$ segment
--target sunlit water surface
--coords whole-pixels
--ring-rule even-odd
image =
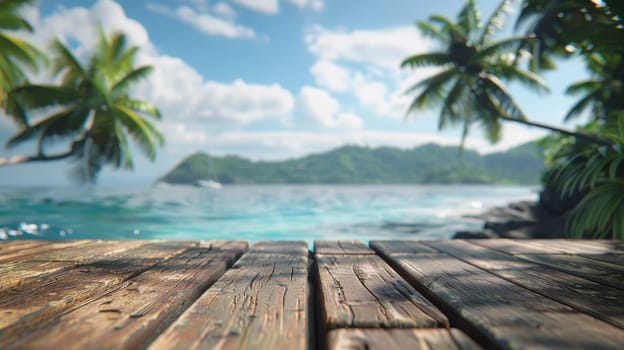
[[[0,188],[0,239],[191,239],[208,240],[212,239],[279,240],[359,239],[366,241],[374,239],[449,239],[455,231],[481,228],[482,221],[462,217],[467,214],[479,213],[490,207],[504,204],[511,201],[536,198],[536,187],[473,186],[469,185],[443,186],[226,186],[220,189],[160,185],[146,188]]]

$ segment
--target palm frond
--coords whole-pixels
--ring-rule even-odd
[[[545,81],[538,75],[530,71],[525,70],[514,64],[509,64],[504,62],[500,62],[496,65],[496,69],[500,74],[500,76],[508,80],[512,80],[517,81],[539,93],[550,92],[550,90]]]
[[[77,59],[66,46],[57,39],[52,42],[51,49],[54,55],[53,66],[52,68],[54,76],[64,71],[63,84],[64,85],[70,86],[75,84],[75,82],[86,77],[86,72]]]
[[[426,106],[442,100],[444,96],[444,90],[449,81],[455,77],[457,72],[453,67],[437,74],[416,84],[405,91],[406,94],[418,89],[422,89],[421,93],[416,97],[409,107],[407,114],[409,114]]]
[[[601,88],[604,83],[600,81],[596,80],[582,80],[584,81],[579,81],[572,84],[568,86],[565,92],[567,94],[574,95],[583,92],[593,91]]]
[[[455,22],[448,18],[444,16],[438,15],[432,15],[429,19],[430,22],[437,23],[443,26],[444,30],[451,36],[449,42],[456,41],[462,41],[466,42],[469,41],[468,33],[458,26]]]
[[[1,55],[6,57],[9,56],[36,70],[39,68],[39,59],[44,57],[43,53],[35,47],[23,40],[14,36],[7,35],[0,33],[0,47],[2,51]]]
[[[430,52],[432,53],[419,54],[411,56],[405,59],[401,64],[401,68],[409,67],[414,68],[429,66],[441,66],[452,63],[452,60],[448,53],[444,52]]]
[[[126,136],[122,128],[118,122],[115,126],[115,131],[119,144],[120,153],[118,151],[118,158],[116,161],[116,167],[118,168],[122,166],[127,169],[133,169],[133,159],[129,144]]]
[[[137,114],[124,106],[116,105],[114,111],[120,123],[122,123],[127,131],[133,138],[149,158],[153,160],[155,158],[156,148],[156,142],[160,145],[162,145],[164,141],[163,135],[150,123],[143,119]]]
[[[64,110],[54,114],[34,124],[23,129],[13,136],[8,140],[6,146],[9,147],[13,147],[18,145],[25,141],[33,139],[38,137],[40,133],[44,130],[50,125],[61,119],[71,115],[72,111],[70,110]]]
[[[479,11],[474,0],[468,0],[465,5],[460,11],[458,15],[458,19],[457,23],[458,27],[462,29],[466,33],[470,33],[480,28],[481,24],[481,20]]]
[[[143,79],[146,79],[153,70],[153,66],[142,66],[133,70],[124,76],[118,81],[114,84],[111,90],[114,96],[120,94],[127,93],[128,89],[134,84]]]
[[[576,102],[565,115],[564,118],[565,122],[581,116],[584,111],[597,101],[597,96],[593,93],[585,96]]]
[[[510,5],[511,0],[503,0],[495,9],[487,20],[479,37],[478,42],[480,45],[484,45],[492,39],[496,32],[504,27],[505,23],[505,19],[509,14],[511,10]]]
[[[482,46],[481,48],[475,55],[475,60],[481,60],[493,56],[500,56],[501,52],[510,51],[516,48],[521,43],[527,39],[521,36],[516,36],[514,37],[507,38]]]
[[[151,116],[158,120],[161,119],[161,115],[159,109],[153,104],[146,101],[134,99],[127,98],[123,98],[116,102],[134,111],[146,114]]]
[[[443,30],[442,30],[437,26],[432,23],[425,21],[418,21],[416,25],[420,31],[423,35],[423,36],[431,38],[444,43],[448,40],[448,38]]]
[[[438,129],[443,130],[448,122],[452,125],[457,123],[462,119],[458,110],[459,105],[463,102],[461,97],[467,89],[466,82],[462,80],[457,79],[455,83],[446,96],[443,103],[440,113],[438,125]]]
[[[73,103],[74,102],[82,98],[74,89],[61,86],[45,85],[26,85],[26,86],[15,89],[11,92],[10,98],[14,103],[22,108],[33,109]]]
[[[513,119],[524,120],[527,118],[499,78],[493,75],[484,75],[480,80],[483,85],[484,83],[484,88],[488,95],[492,97],[495,104],[496,104],[497,108],[496,112],[500,113],[502,116]]]
[[[590,191],[574,210],[568,222],[568,228],[576,238],[585,238],[589,234],[594,236],[594,238],[605,238],[606,233],[611,232],[613,238],[620,239],[624,239],[624,197],[624,181],[620,180],[615,180],[597,187]]]

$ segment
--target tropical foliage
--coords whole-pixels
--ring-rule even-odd
[[[72,158],[76,161],[75,174],[81,181],[93,181],[104,165],[108,164],[116,168],[132,168],[133,162],[129,140],[133,140],[150,159],[154,159],[157,146],[163,144],[163,137],[152,122],[160,118],[159,110],[151,103],[129,97],[129,90],[134,84],[148,75],[153,69],[149,66],[134,67],[138,47],[127,47],[126,37],[122,32],[108,36],[100,29],[99,43],[85,67],[72,53],[70,49],[58,40],[52,43],[53,73],[60,76],[60,85],[43,85],[29,84],[13,90],[9,98],[9,114],[30,122],[27,112],[44,108],[55,109],[52,114],[28,124],[8,141],[8,146],[13,147],[23,142],[33,140],[37,142],[37,155],[19,158],[16,162],[45,161]],[[47,147],[59,141],[69,142],[70,148],[61,154],[48,154]]]
[[[40,61],[43,59],[43,55],[37,48],[15,35],[15,30],[32,31],[32,27],[26,20],[22,18],[18,12],[22,6],[34,2],[30,0],[0,0],[0,108],[6,104],[6,94],[13,88],[27,81],[27,75],[24,69],[29,68],[35,70],[39,68]],[[27,121],[20,119],[16,120],[23,125]]]
[[[474,1],[468,1],[455,21],[439,16],[432,16],[429,21],[417,24],[421,31],[443,43],[441,51],[412,56],[403,61],[403,66],[417,67],[434,65],[442,68],[439,73],[415,85],[409,92],[420,91],[410,107],[409,112],[425,107],[440,106],[440,127],[460,121],[464,123],[464,136],[472,122],[482,122],[492,141],[496,141],[500,120],[516,121],[556,131],[547,141],[549,169],[544,176],[546,186],[557,188],[563,196],[573,193],[586,193],[585,197],[568,217],[569,230],[577,237],[609,237],[624,238],[624,145],[624,45],[624,2],[617,0],[604,1],[576,0],[523,0],[515,29],[527,28],[524,36],[493,41],[493,34],[510,1],[503,1],[482,27]],[[580,97],[564,118],[570,120],[590,114],[590,122],[573,131],[556,128],[537,122],[529,122],[500,82],[516,80],[535,90],[544,90],[544,85],[536,74],[543,69],[555,69],[555,59],[581,56],[592,75],[589,79],[572,84],[566,92]],[[530,72],[519,69],[523,53],[530,53]]]
[[[545,177],[545,185],[558,188],[563,196],[573,193],[586,193],[585,197],[570,214],[568,224],[570,232],[577,237],[624,238],[624,152],[624,48],[621,44],[624,40],[624,4],[620,1],[590,1],[584,0],[548,1],[526,0],[517,23],[529,22],[528,33],[537,39],[531,49],[547,60],[559,56],[576,56],[584,59],[591,78],[571,84],[566,92],[580,97],[566,116],[566,120],[589,114],[590,122],[582,127],[585,132],[597,135],[609,141],[609,147],[579,143],[569,138],[556,138],[552,143],[553,147],[549,158],[550,168]],[[535,69],[544,68],[535,60],[533,64]]]
[[[514,55],[514,49],[524,41],[525,37],[514,37],[501,40],[494,40],[494,35],[504,21],[508,9],[509,1],[503,1],[484,24],[474,1],[467,2],[455,21],[439,15],[431,16],[429,20],[417,24],[422,33],[436,40],[440,45],[441,50],[412,56],[403,61],[402,67],[420,68],[426,66],[432,66],[442,68],[439,72],[408,89],[406,93],[419,92],[409,108],[408,113],[424,108],[440,106],[439,124],[440,130],[448,125],[463,124],[464,138],[472,124],[479,123],[484,127],[490,140],[494,143],[500,139],[501,119],[527,123],[526,116],[504,85],[504,81],[517,81],[537,91],[547,91],[546,85],[537,75],[520,67]]]

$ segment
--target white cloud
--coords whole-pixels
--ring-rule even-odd
[[[292,3],[296,5],[301,8],[309,7],[316,11],[320,11],[324,8],[324,4],[323,0],[288,0]]]
[[[224,2],[219,2],[214,5],[213,9],[216,14],[229,18],[233,18],[237,15],[235,11],[231,6]]]
[[[237,4],[251,10],[259,12],[270,15],[274,15],[280,12],[279,4],[279,0],[232,0]],[[287,0],[291,3],[301,8],[310,8],[315,11],[320,11],[324,9],[324,0]]]
[[[315,79],[316,83],[320,86],[328,89],[333,92],[347,92],[352,86],[352,79],[351,72],[347,69],[330,61],[324,60],[321,59],[314,64],[310,70]]]
[[[154,4],[147,4],[148,10],[165,15],[173,17],[193,27],[204,34],[214,36],[222,36],[228,38],[251,38],[255,37],[255,33],[253,29],[233,23],[230,16],[227,18],[220,18],[208,13],[202,13],[188,6],[181,6],[174,10],[162,5]],[[228,9],[220,5],[218,9],[222,12]]]
[[[251,10],[273,15],[279,12],[279,0],[234,0],[235,3]]]
[[[220,133],[211,133],[197,129],[191,129],[181,124],[170,129],[177,130],[174,136],[169,136],[185,154],[191,151],[203,150],[216,155],[235,154],[256,160],[271,160],[292,158],[325,151],[346,145],[356,145],[366,147],[375,147],[388,146],[407,149],[428,143],[435,143],[444,145],[455,146],[459,145],[460,139],[457,135],[448,135],[436,133],[421,133],[408,131],[396,132],[388,131],[354,130],[329,132],[295,131],[228,131]],[[503,151],[539,137],[542,133],[531,129],[511,127],[509,131],[522,136],[513,140],[505,139],[499,144],[491,145],[481,137],[470,137],[466,140],[465,147],[484,153]]]
[[[425,52],[429,46],[428,42],[423,38],[413,26],[406,26],[373,30],[354,30],[349,32],[329,30],[317,25],[306,35],[305,40],[311,53],[322,59],[333,61],[342,61],[368,64],[395,71],[399,69],[400,62],[408,56],[417,52]]]
[[[318,85],[333,92],[350,94],[358,101],[360,105],[380,116],[395,118],[403,118],[411,97],[402,94],[413,81],[421,79],[432,73],[431,69],[418,70],[417,74],[400,70],[399,65],[402,60],[412,54],[426,51],[430,44],[412,27],[407,26],[369,30],[333,31],[317,26],[308,32],[305,38],[309,51],[318,58],[310,71]]]
[[[340,105],[338,101],[329,95],[328,91],[308,86],[304,86],[301,90],[297,99],[297,112],[321,126],[327,128],[356,129],[361,128],[363,123],[361,118],[351,113],[339,113],[340,109]]]
[[[282,88],[279,84],[267,85],[248,84],[241,80],[237,80],[230,84],[226,84],[215,82],[207,82],[199,92],[201,99],[197,109],[197,117],[202,119],[222,121],[233,121],[241,123],[249,123],[270,118],[284,117],[292,111],[294,106],[294,99],[290,92]]]

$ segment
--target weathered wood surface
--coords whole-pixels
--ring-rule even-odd
[[[0,292],[0,348],[5,346],[18,336],[31,333],[33,328],[61,312],[75,306],[79,303],[95,297],[99,297],[121,283],[151,268],[159,262],[184,251],[196,243],[186,242],[167,242],[147,243],[137,248],[106,256],[89,264],[82,265],[68,270],[54,277],[46,276],[42,277],[40,283],[23,285],[7,291]]]
[[[14,343],[15,347],[31,349],[113,349],[134,349],[146,347],[152,339],[169,324],[225,272],[248,247],[248,243],[240,241],[224,242],[206,242],[198,247],[194,247],[158,264],[153,268],[127,281],[113,291],[63,315],[33,334]]]
[[[383,252],[387,254],[420,254],[437,253],[438,251],[434,249],[422,244],[418,241],[370,241],[370,246],[374,248],[375,251],[379,252]]]
[[[106,348],[313,349],[478,349],[471,338],[486,348],[624,349],[624,243],[611,241],[525,240],[455,240],[457,241],[374,241],[369,249],[358,241],[315,241],[315,254],[309,254],[307,242],[257,242],[239,257],[248,246],[245,242],[57,241],[20,241],[0,242],[0,349],[73,348],[77,349]]]
[[[312,339],[309,321],[308,255],[307,242],[292,243],[280,242],[272,243],[264,242],[247,253],[212,286],[163,333],[155,341],[149,349],[169,349],[173,348],[200,349],[307,349]]]
[[[473,336],[488,347],[509,349],[514,348],[522,348],[601,349],[621,349],[624,344],[624,330],[592,317],[492,274],[444,253],[420,254],[414,255],[377,250],[383,255],[415,285],[429,297]],[[377,249],[373,242],[372,247]]]
[[[53,250],[59,250],[82,245],[94,243],[91,241],[82,241],[78,240],[76,241],[49,241],[45,244],[34,244],[23,249],[10,250],[6,253],[2,252],[0,255],[0,263],[15,262],[30,260],[34,259],[40,254],[49,252]],[[11,241],[8,246],[13,245]],[[7,244],[6,242],[1,245]]]
[[[377,256],[367,255],[324,255],[316,254],[318,269],[322,315],[323,322],[327,328],[379,328],[402,327],[435,327],[448,325],[446,317],[397,274],[390,266]]]
[[[624,290],[624,266],[609,263],[577,255],[563,254],[548,254],[545,249],[523,245],[519,242],[508,240],[491,240],[491,242],[479,242],[473,239],[470,243],[479,245],[493,249],[504,253],[513,251],[515,256],[519,258],[546,266],[599,283]]]
[[[314,250],[315,254],[336,255],[352,254],[359,255],[365,254],[374,255],[375,253],[366,245],[362,241],[356,240],[346,240],[334,241],[322,240],[314,241]]]
[[[11,241],[0,242],[0,256],[17,251],[32,248],[30,247],[42,246],[50,243],[50,241],[38,240],[15,240]]]
[[[306,242],[302,241],[259,241],[254,243],[249,252],[250,253],[254,253],[271,255],[307,256],[309,253],[308,247]]]
[[[447,241],[426,242],[425,244],[462,260],[543,296],[567,305],[621,328],[624,328],[624,303],[620,302],[624,299],[624,292],[619,289],[610,287],[582,278],[549,268],[480,246],[457,240],[445,240]]]
[[[413,350],[477,350],[482,348],[458,329],[339,329],[333,330],[329,333],[329,350],[402,350],[406,349]]]
[[[88,243],[70,247],[60,250],[53,250],[42,252],[36,255],[28,257],[31,260],[24,260],[13,262],[6,262],[0,265],[0,291],[31,283],[40,283],[42,277],[50,278],[52,274],[83,264],[87,264],[112,254],[137,247],[146,243],[139,241],[128,241],[124,242],[116,241],[94,241]]]

